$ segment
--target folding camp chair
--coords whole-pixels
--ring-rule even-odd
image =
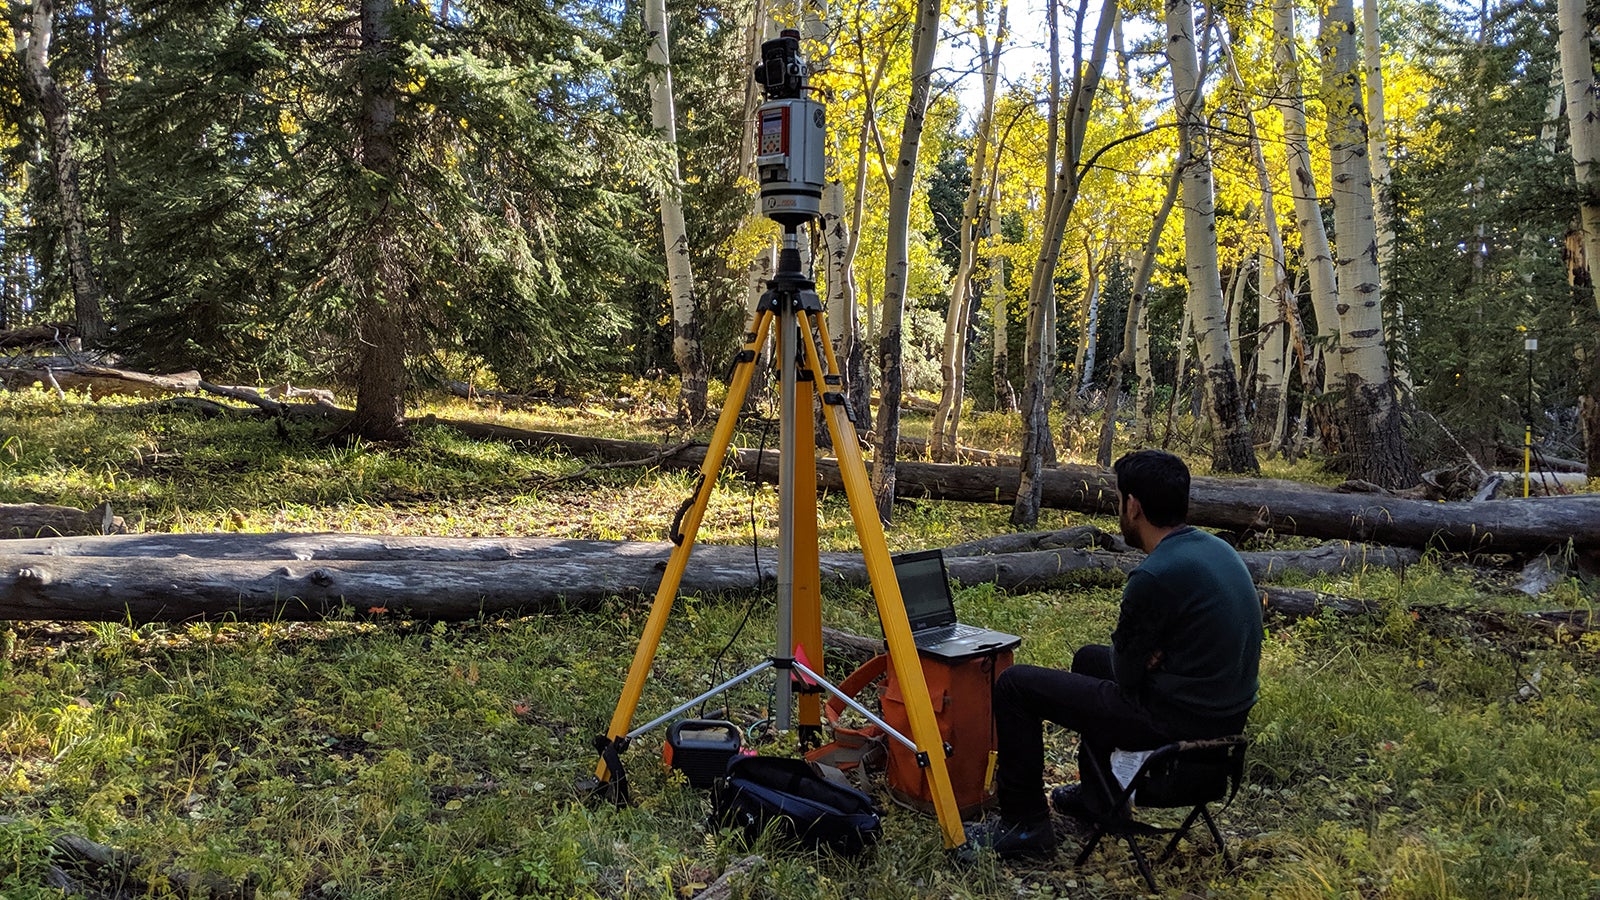
[[[1138,843],[1138,838],[1172,834],[1171,838],[1158,862],[1167,861],[1198,818],[1206,823],[1228,867],[1233,865],[1223,838],[1207,807],[1210,802],[1230,802],[1237,791],[1244,772],[1244,753],[1249,741],[1241,735],[1218,738],[1174,742],[1152,751],[1126,785],[1122,787],[1113,812],[1092,823],[1093,828],[1074,864],[1081,866],[1106,835],[1124,838],[1151,892],[1158,890],[1149,864]],[[1175,808],[1192,807],[1180,827],[1174,828],[1160,827],[1136,821],[1129,813],[1135,805],[1142,808]]]

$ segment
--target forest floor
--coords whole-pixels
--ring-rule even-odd
[[[65,871],[87,896],[326,898],[690,897],[752,850],[707,824],[706,799],[657,766],[661,736],[643,737],[629,753],[636,805],[623,809],[579,802],[572,784],[594,766],[590,740],[609,719],[644,622],[645,602],[616,600],[599,609],[451,624],[402,621],[157,625],[0,622],[0,896],[13,900],[61,896],[51,869]],[[1292,582],[1381,603],[1381,615],[1269,621],[1245,787],[1218,817],[1238,864],[1229,869],[1204,838],[1155,870],[1166,895],[1227,897],[1590,898],[1600,893],[1600,636],[1480,630],[1469,617],[1415,616],[1417,604],[1524,610],[1596,607],[1596,586],[1569,579],[1534,599],[1510,591],[1511,577],[1431,554],[1402,573],[1375,571]],[[644,468],[594,468],[552,452],[530,453],[428,427],[398,446],[329,441],[313,425],[225,419],[36,392],[0,393],[0,501],[112,506],[138,531],[335,531],[422,535],[507,535],[662,540],[693,474]],[[856,860],[759,844],[765,863],[734,883],[734,897],[1123,897],[1145,890],[1123,846],[1107,846],[1077,869],[1073,837],[1049,863],[951,865],[933,819],[887,804],[884,842]],[[771,596],[686,597],[676,606],[640,709],[658,710],[764,658],[770,647]],[[957,591],[961,619],[1024,635],[1017,661],[1063,666],[1078,645],[1108,639],[1120,594],[1115,584],[1091,581],[1015,595],[977,584]],[[1005,507],[919,501],[899,505],[887,538],[894,550],[945,545],[1010,530]],[[774,491],[729,478],[710,508],[702,540],[770,546],[776,535]],[[665,429],[632,413],[592,407],[493,413],[501,424],[657,439]],[[870,596],[851,589],[825,597],[826,624],[865,635],[877,633]],[[97,871],[72,867],[54,843],[65,832],[129,853]],[[766,716],[767,688],[750,683],[726,695],[727,716],[750,727]],[[825,549],[851,549],[854,538],[841,500],[823,502]],[[1054,730],[1046,740],[1051,779],[1074,778],[1072,735]],[[1040,528],[1114,522],[1048,510]],[[979,420],[967,439],[1004,445],[1003,424]],[[1267,475],[1329,480],[1306,463],[1270,466]],[[751,727],[761,750],[780,753],[792,745]],[[489,417],[453,406],[419,411]]]

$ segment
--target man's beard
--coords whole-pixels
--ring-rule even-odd
[[[1119,524],[1123,539],[1130,545],[1140,550],[1144,549],[1140,540],[1138,532],[1127,513],[1125,504],[1119,512]]]

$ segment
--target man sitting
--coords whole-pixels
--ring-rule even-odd
[[[1003,857],[1052,854],[1058,842],[1050,822],[1050,805],[1062,814],[1090,820],[1109,812],[1117,794],[1109,763],[1112,750],[1149,750],[1173,741],[1241,734],[1257,696],[1262,617],[1260,601],[1246,566],[1232,547],[1214,535],[1187,526],[1190,474],[1178,456],[1148,449],[1127,454],[1115,463],[1122,533],[1128,542],[1149,555],[1129,576],[1110,646],[1089,644],[1075,653],[1070,671],[1016,664],[1002,673],[992,690],[998,747],[997,796],[1000,816],[968,830],[973,848],[990,847]],[[1043,722],[1047,720],[1078,732],[1080,783],[1054,789],[1047,807],[1043,789]]]

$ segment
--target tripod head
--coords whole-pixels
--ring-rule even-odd
[[[787,235],[811,220],[821,219],[821,199],[826,177],[826,117],[824,104],[811,98],[809,65],[799,50],[800,32],[786,28],[779,37],[762,44],[762,60],[755,68],[755,78],[762,84],[767,100],[758,111],[757,160],[762,213],[784,226]]]

